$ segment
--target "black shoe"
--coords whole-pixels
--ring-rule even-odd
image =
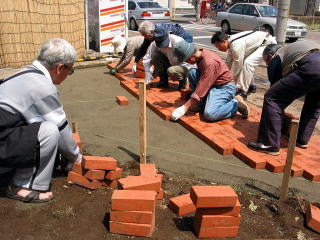
[[[256,85],[254,84],[252,85],[250,85],[248,91],[248,92],[255,93],[256,93]]]
[[[151,82],[150,87],[157,88],[168,88],[169,86],[168,82],[163,82],[159,81],[161,82],[152,83]]]
[[[178,90],[181,90],[186,88],[186,86],[187,80],[185,79],[181,80],[179,82]]]
[[[276,156],[279,155],[279,148],[270,146],[265,146],[264,144],[256,142],[249,142],[247,145],[249,148],[255,151],[261,152]]]
[[[303,149],[307,149],[308,148],[308,144],[305,144],[299,143],[297,140],[296,145],[296,146]]]
[[[250,93],[248,92],[242,91],[239,95],[245,100],[247,100],[247,98]]]

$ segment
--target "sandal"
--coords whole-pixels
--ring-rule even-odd
[[[25,189],[26,188],[19,187],[15,187],[9,186],[7,192],[6,196],[9,198],[21,201],[27,203],[43,203],[51,201],[54,197],[53,195],[52,197],[45,199],[39,199],[40,192],[41,193],[42,193],[41,191],[26,189],[31,191],[27,196],[23,197],[17,194],[21,189]]]

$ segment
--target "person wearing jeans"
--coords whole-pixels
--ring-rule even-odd
[[[172,121],[176,121],[181,117],[189,110],[200,110],[199,108],[204,105],[204,118],[209,121],[217,121],[229,118],[235,115],[238,110],[241,113],[243,118],[248,118],[251,109],[248,106],[240,96],[235,97],[236,87],[232,75],[223,60],[218,56],[212,52],[204,49],[196,49],[195,44],[193,43],[188,43],[184,40],[177,43],[174,47],[174,52],[180,62],[184,61],[188,63],[197,65],[197,69],[193,69],[189,70],[188,77],[192,91],[193,92],[190,99],[182,106],[174,110],[170,118]]]

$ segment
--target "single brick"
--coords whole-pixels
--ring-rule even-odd
[[[150,211],[154,212],[155,210],[156,196],[156,192],[155,191],[133,190],[114,190],[114,191],[111,198],[111,210],[135,211]]]
[[[120,222],[129,223],[148,224],[152,224],[152,223],[154,216],[155,213],[150,211],[112,211],[111,209],[110,214],[110,221]]]
[[[105,171],[103,170],[96,170],[91,169],[87,170],[83,176],[91,180],[100,180],[104,179],[105,173]]]
[[[127,97],[123,96],[117,96],[116,99],[117,103],[121,106],[127,106],[129,103]]]
[[[238,199],[238,196],[230,186],[192,186],[190,196],[192,200],[196,207],[197,208],[219,207],[234,207]]]
[[[83,156],[82,165],[83,168],[87,169],[106,170],[115,170],[116,168],[117,162],[114,158],[110,157],[89,156],[88,156]]]
[[[114,180],[104,179],[102,182],[103,185],[110,188],[116,188],[118,181],[119,180]]]
[[[164,197],[164,191],[161,187],[160,190],[157,194],[156,199],[158,200],[162,200]]]
[[[230,227],[239,226],[241,218],[239,214],[237,217],[233,216],[219,215],[204,215],[196,211],[194,223],[196,225],[200,225],[202,229],[202,227]]]
[[[83,175],[85,171],[84,170],[82,167],[81,162],[74,162],[73,164],[72,171],[80,175]]]
[[[105,178],[111,180],[113,180],[120,179],[122,175],[122,169],[117,167],[116,168],[116,169],[112,171],[113,170],[109,171],[106,171]]]
[[[78,174],[74,172],[70,171],[69,171],[67,180],[71,182],[82,186],[91,189],[96,189],[100,187],[101,187],[102,183],[96,180],[91,181],[86,178],[85,177]]]
[[[315,231],[319,233],[320,233],[320,209],[315,206],[311,204],[310,204],[307,209],[306,214],[306,220],[307,226],[314,230]]]
[[[155,176],[130,176],[128,177],[119,179],[119,185],[122,189],[127,190],[152,190],[158,192],[160,191],[161,185],[161,180],[159,177]]]
[[[153,220],[152,224],[142,224],[132,223],[128,223],[109,221],[110,231],[110,232],[115,233],[123,234],[128,235],[138,236],[145,237],[151,237],[154,231],[155,225],[155,219],[153,216]]]
[[[144,70],[142,70],[138,68],[137,69],[137,70],[134,75],[136,78],[145,78],[145,74]]]
[[[78,133],[77,131],[76,133],[72,133],[73,137],[73,138],[77,144],[77,146],[79,147],[81,154],[83,151],[82,146],[79,134]]]
[[[239,200],[237,200],[236,205],[233,207],[226,207],[208,208],[200,208],[196,209],[196,214],[209,215],[218,215],[233,216],[237,217],[240,213],[241,205]]]
[[[218,238],[233,237],[237,237],[239,226],[229,227],[204,227],[194,226],[195,231],[199,239],[200,238]]]
[[[190,197],[190,194],[183,194],[185,195],[178,196],[170,199],[169,202],[169,208],[175,213],[179,216],[182,216],[191,213],[195,212],[196,210],[195,206],[193,202]]]
[[[157,170],[155,164],[140,164],[140,175],[145,176],[150,176],[155,175],[157,174]]]

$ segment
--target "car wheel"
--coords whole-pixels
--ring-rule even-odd
[[[221,25],[221,29],[223,33],[224,32],[228,34],[229,34],[231,29],[230,28],[230,23],[229,25],[228,21],[223,21]]]
[[[288,38],[288,42],[291,43],[292,43],[298,40],[298,38]]]
[[[137,26],[136,22],[134,18],[131,18],[130,21],[130,30],[137,30]]]
[[[261,27],[260,30],[263,31],[267,32],[271,35],[273,36],[274,35],[272,27],[268,25],[265,25]]]

